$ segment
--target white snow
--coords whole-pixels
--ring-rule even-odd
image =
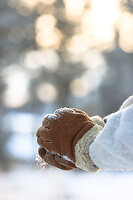
[[[46,169],[45,168],[47,164],[39,155],[38,152],[35,158],[36,163],[37,161],[37,166],[42,169]]]
[[[58,118],[57,115],[53,114],[49,114],[48,117],[48,119],[57,119]]]
[[[61,116],[57,114],[60,114],[68,112],[75,113],[75,111],[74,110],[70,108],[64,107],[65,108],[60,108],[56,110],[55,111],[53,114],[46,114],[44,117],[43,121],[44,121],[46,117],[50,120],[53,120],[51,119],[55,120],[59,118]]]
[[[133,198],[133,194],[132,190],[133,182],[133,173],[129,172],[128,173],[104,172],[100,172],[95,174],[91,173],[74,171],[63,171],[53,168],[43,170],[39,170],[35,168],[27,166],[26,168],[22,167],[17,169],[16,168],[9,172],[5,173],[0,172],[0,200],[102,200],[127,200],[125,199],[132,200]]]
[[[74,162],[67,157],[69,156],[62,156],[63,159],[64,157],[64,159],[73,163]]]
[[[76,112],[74,110],[70,108],[65,107],[63,108],[57,109],[55,112],[59,111],[58,112],[58,113],[71,112]]]

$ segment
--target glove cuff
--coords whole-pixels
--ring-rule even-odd
[[[85,170],[91,172],[95,172],[99,170],[99,169],[94,163],[91,159],[89,155],[89,147],[93,141],[94,141],[98,134],[102,131],[102,127],[96,124],[96,125],[91,128],[90,130],[85,133],[83,137],[79,140],[75,146],[75,163],[76,167],[81,168],[79,169]]]

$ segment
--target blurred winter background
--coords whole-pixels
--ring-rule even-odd
[[[40,125],[44,115],[51,112],[60,107],[75,107],[84,110],[89,116],[98,114],[102,117],[117,110],[125,99],[133,93],[133,0],[26,0],[0,0],[0,200],[54,200],[59,199],[63,200],[110,199],[133,199],[132,189],[133,181],[133,172],[102,172],[94,174],[78,171],[65,172],[48,166],[43,172],[37,165],[35,158],[37,150],[37,146],[35,134],[37,129]]]

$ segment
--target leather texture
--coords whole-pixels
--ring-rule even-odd
[[[39,155],[48,163],[52,165],[61,169],[67,170],[71,169],[76,168],[75,164],[75,146],[84,134],[94,126],[94,123],[85,112],[82,111],[74,108],[62,108],[57,110],[52,114],[48,115],[43,119],[42,126],[38,129],[37,134],[37,141],[41,148],[39,148]]]

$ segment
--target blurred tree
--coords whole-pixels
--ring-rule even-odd
[[[0,133],[0,161],[9,159],[6,147],[7,142],[14,133],[11,126],[9,134],[4,130],[2,121],[8,113],[30,113],[41,116],[47,112],[53,112],[57,107],[71,106],[81,108],[90,114],[88,115],[97,114],[103,116],[116,110],[127,96],[131,94],[133,90],[132,86],[133,82],[132,78],[133,74],[133,69],[132,65],[133,59],[133,42],[132,35],[133,31],[132,26],[133,21],[132,10],[132,1],[111,1],[102,0],[100,3],[95,0],[64,0],[62,1],[58,0],[0,0],[0,95],[1,120]],[[20,128],[23,128],[23,122]],[[32,132],[35,132],[34,126]],[[125,7],[129,8],[126,11]],[[9,125],[7,120],[7,126]]]

